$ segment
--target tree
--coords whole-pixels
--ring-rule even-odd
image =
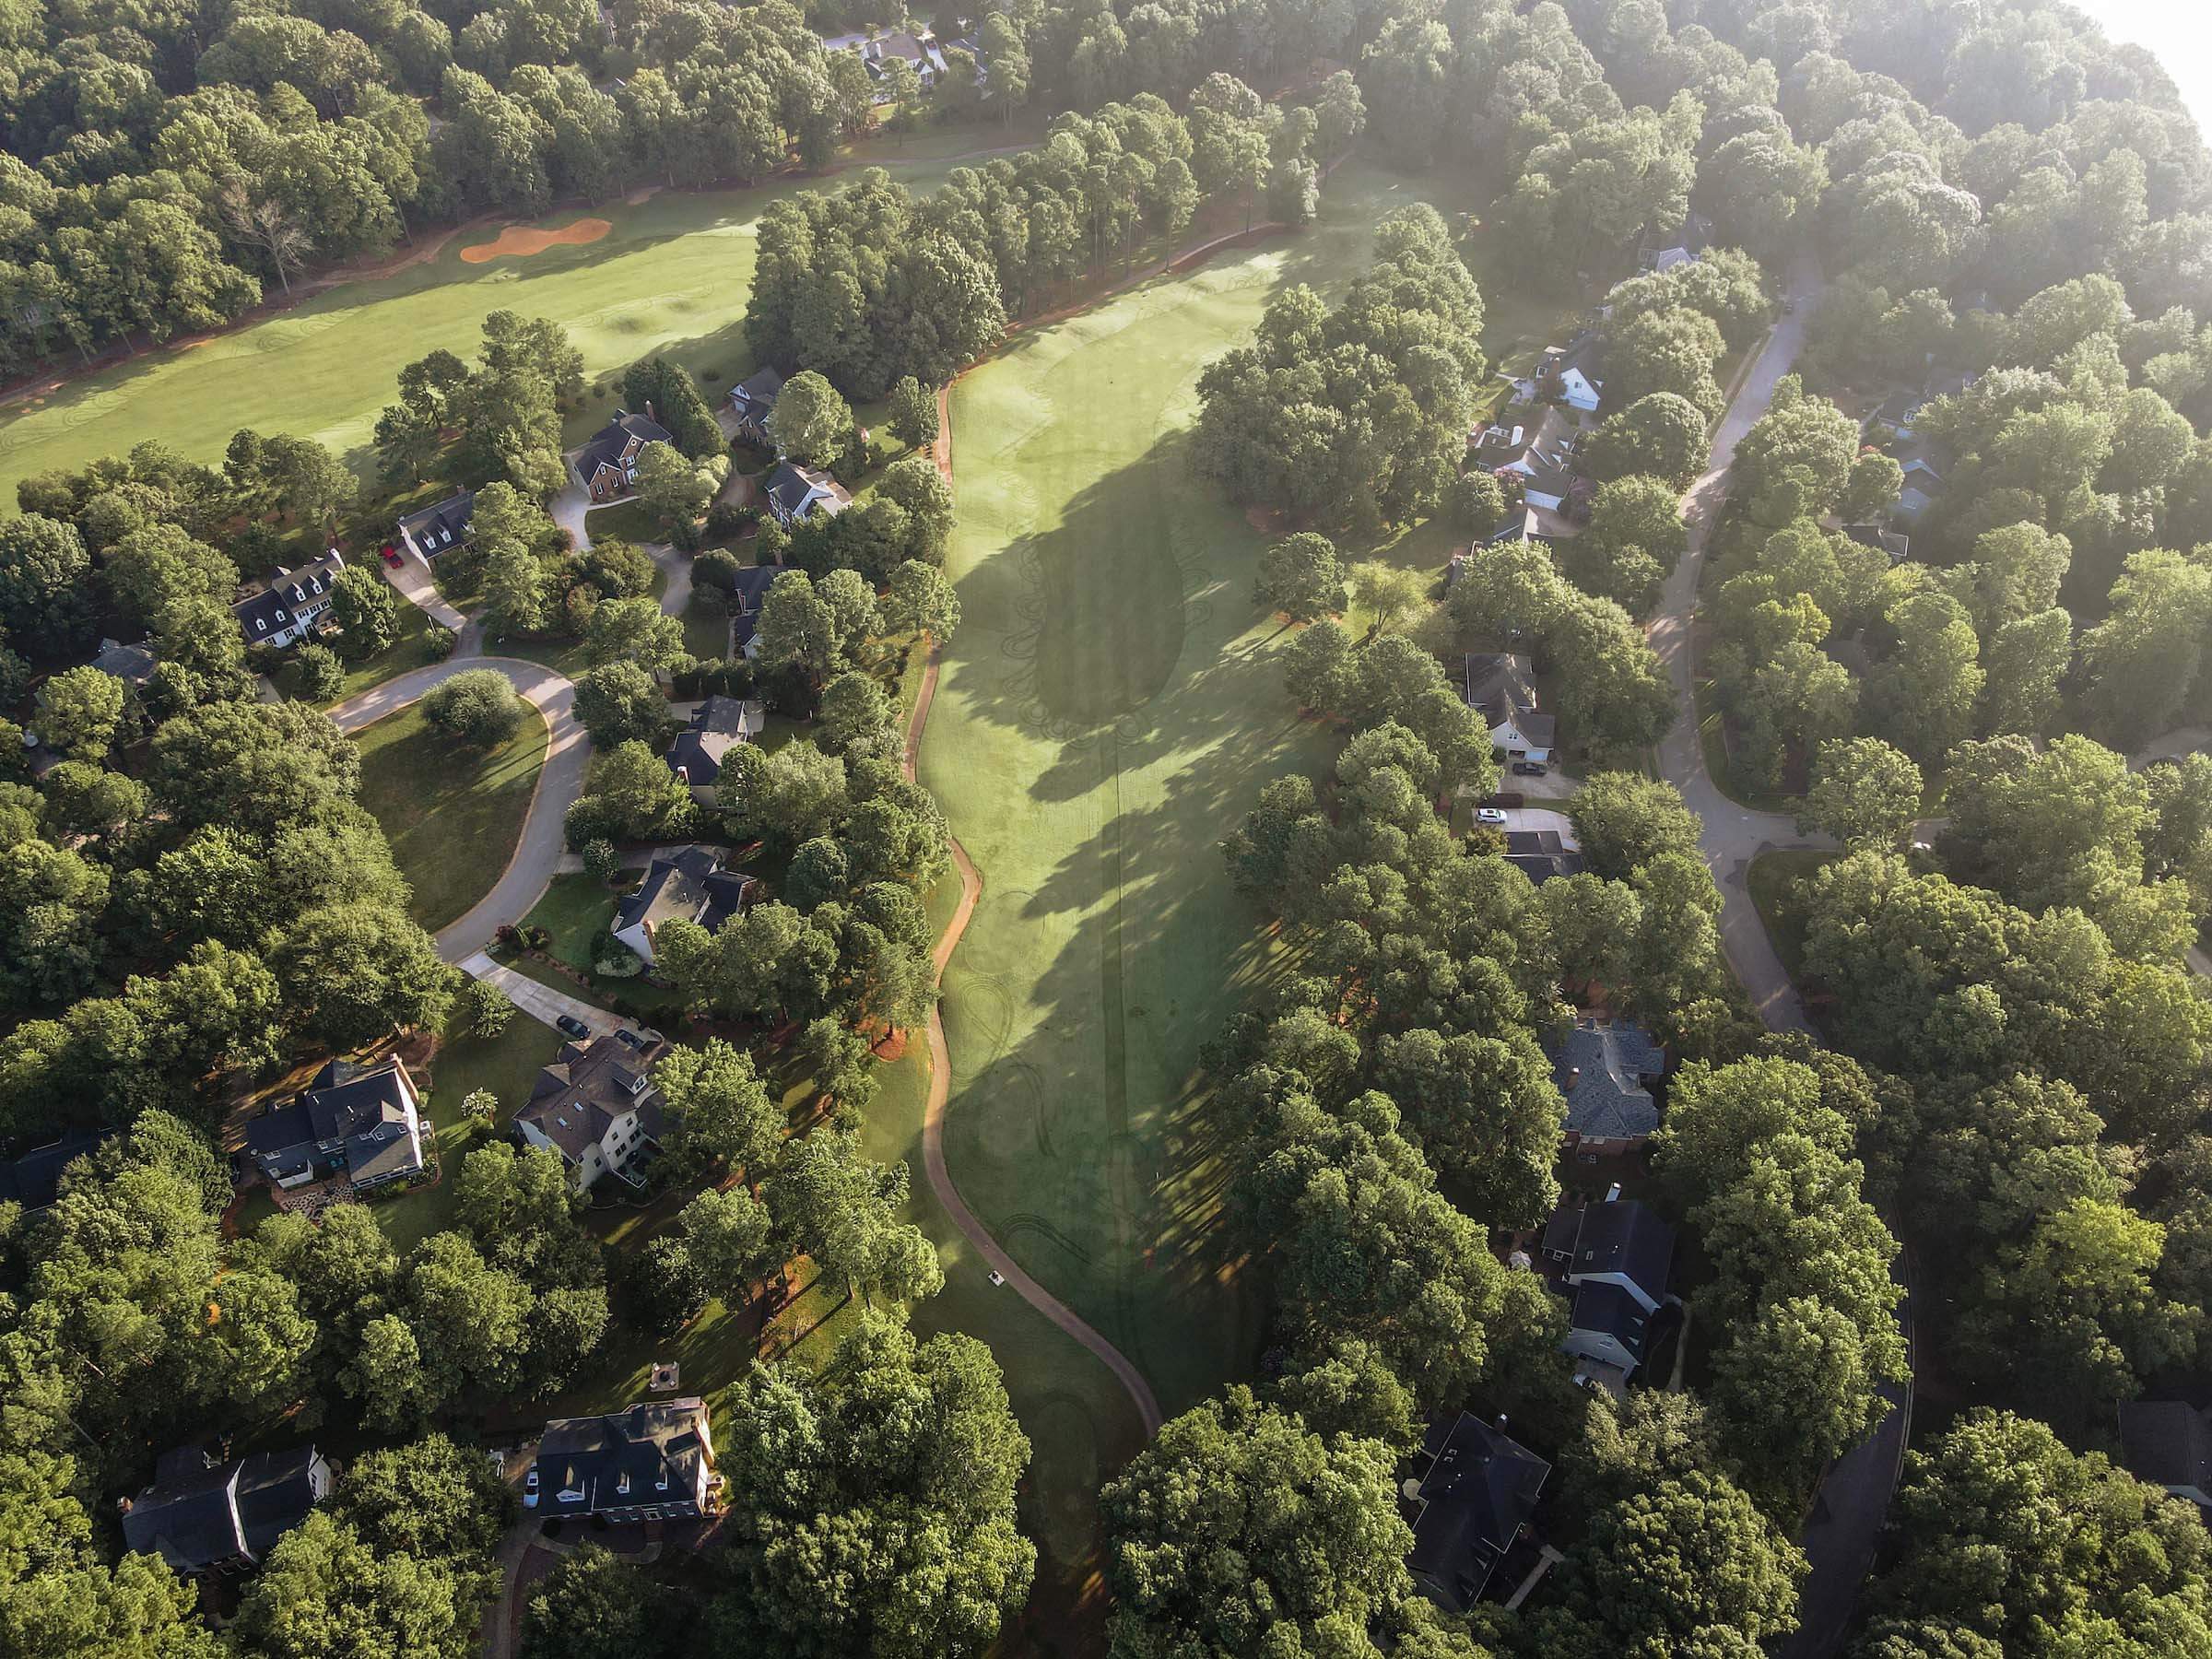
[[[496,1038],[511,1022],[515,1011],[514,1003],[503,989],[490,980],[472,980],[463,988],[460,997],[464,1028],[470,1035],[482,1039]]]
[[[594,746],[605,751],[626,742],[639,741],[656,747],[671,722],[666,697],[648,669],[633,661],[617,659],[589,669],[577,680],[573,704],[575,716],[591,735]]]
[[[90,665],[81,665],[52,677],[39,689],[33,714],[34,728],[53,749],[82,759],[96,759],[107,753],[124,712],[125,691],[123,681]]]
[[[1640,866],[1668,852],[1697,856],[1702,821],[1688,808],[1673,784],[1627,772],[1593,773],[1568,804],[1570,821],[1594,872],[1607,879],[1623,879]]]
[[[1343,571],[1332,542],[1316,533],[1301,533],[1275,543],[1263,553],[1253,590],[1254,602],[1270,610],[1287,614],[1293,621],[1310,622],[1345,608],[1347,601]]]
[[[405,1553],[425,1559],[487,1565],[514,1507],[512,1496],[480,1450],[458,1444],[442,1433],[433,1432],[412,1443],[364,1452],[347,1466],[339,1487],[337,1509],[369,1547],[381,1555]]]
[[[894,437],[912,449],[924,449],[935,443],[941,429],[937,396],[912,375],[901,378],[893,388],[888,402],[888,425]]]
[[[880,604],[880,619],[887,632],[926,634],[940,643],[949,640],[960,621],[961,608],[956,592],[939,570],[911,559],[895,567]]]
[[[765,1200],[789,1249],[810,1255],[821,1271],[868,1302],[878,1290],[894,1301],[914,1300],[934,1294],[943,1280],[934,1248],[918,1228],[897,1218],[906,1195],[907,1167],[877,1165],[862,1155],[855,1138],[819,1129],[785,1144],[766,1183]]]
[[[1924,591],[1901,601],[1889,611],[1888,621],[1899,638],[1895,653],[1877,673],[1871,689],[1886,735],[1899,748],[1921,760],[1939,759],[1971,731],[1974,707],[1984,683],[1977,639],[1965,607],[1944,594]]]
[[[1336,1653],[1371,1658],[1400,1648],[1392,1636],[1424,1627],[1427,1615],[1404,1564],[1413,1539],[1396,1507],[1394,1452],[1381,1441],[1345,1434],[1324,1441],[1296,1416],[1260,1403],[1240,1383],[1171,1421],[1101,1493],[1114,1611],[1111,1642],[1114,1653]]]
[[[527,708],[506,676],[497,669],[465,669],[433,687],[422,699],[425,721],[454,740],[487,748],[503,742],[520,729]]]
[[[1917,820],[1924,784],[1920,770],[1908,756],[1876,738],[1834,739],[1820,746],[1798,825],[1801,833],[1817,829],[1834,836],[1848,848],[1875,844],[1893,849]]]
[[[1640,474],[1656,477],[1680,487],[1688,484],[1704,465],[1709,450],[1705,417],[1695,404],[1672,392],[1659,392],[1640,398],[1606,418],[1590,437],[1583,453],[1586,468],[1594,478],[1608,479]]]
[[[692,802],[685,784],[649,745],[631,738],[601,754],[591,771],[591,791],[571,806],[563,827],[571,845],[579,848],[594,838],[642,841],[661,839],[692,821]]]
[[[747,1300],[754,1279],[775,1263],[771,1250],[771,1222],[768,1208],[740,1186],[723,1191],[709,1189],[688,1203],[677,1220],[688,1253],[709,1295],[735,1308]]]
[[[790,571],[777,577],[761,604],[757,636],[759,641],[759,660],[763,669],[789,668],[804,675],[817,688],[830,677],[841,661],[846,638],[836,613],[805,572]]]
[[[792,376],[783,384],[767,422],[767,433],[780,454],[806,466],[825,466],[841,457],[853,440],[853,421],[851,408],[823,375],[808,369]]]
[[[671,1595],[642,1569],[588,1540],[560,1559],[533,1592],[523,1620],[518,1651],[521,1659],[669,1659],[694,1647],[685,1637],[684,1602]]]
[[[720,452],[694,463],[670,443],[655,442],[645,445],[638,456],[634,483],[638,500],[673,536],[689,546],[697,544],[685,538],[716,496],[728,475],[729,456]]]
[[[343,690],[347,677],[344,664],[335,653],[322,643],[311,641],[299,646],[292,654],[293,667],[299,692],[307,700],[325,703],[335,700]]]
[[[1367,559],[1352,565],[1346,576],[1352,601],[1373,617],[1372,627],[1379,632],[1387,631],[1411,612],[1426,603],[1430,578],[1425,571],[1399,567],[1381,559]]]
[[[681,1125],[684,1143],[734,1172],[743,1171],[757,1183],[782,1135],[783,1114],[755,1070],[749,1055],[718,1038],[700,1046],[681,1045],[665,1055],[655,1069],[654,1080],[669,1113]]]
[[[338,1051],[353,1049],[396,1029],[437,1027],[453,994],[454,973],[438,957],[434,941],[401,912],[374,902],[328,905],[300,915],[279,938],[270,959],[294,1007],[310,1010],[304,1025]]]
[[[34,512],[0,523],[0,629],[16,641],[39,641],[43,651],[58,653],[69,652],[87,642],[91,618],[88,598],[92,588],[90,562],[76,527]]]
[[[350,1526],[320,1509],[277,1540],[241,1603],[237,1630],[250,1650],[273,1659],[334,1659],[364,1653],[424,1654],[438,1659],[462,1659],[470,1651],[478,1602],[491,1588],[491,1575],[402,1552],[378,1553]]]
[[[584,652],[595,668],[617,663],[631,663],[649,672],[674,666],[685,657],[681,619],[665,614],[656,600],[647,595],[634,598],[605,600],[594,607],[584,637]]]
[[[354,565],[340,571],[333,587],[332,616],[340,629],[338,649],[341,655],[351,661],[361,661],[388,648],[397,636],[399,622],[399,600],[390,585],[368,568]]]

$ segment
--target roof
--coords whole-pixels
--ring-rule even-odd
[[[1556,739],[1556,716],[1539,712],[1531,659],[1512,653],[1469,653],[1463,663],[1465,701],[1494,730],[1511,722],[1532,744],[1549,748]]]
[[[267,588],[231,606],[234,614],[249,641],[292,627],[298,611],[327,598],[344,564],[343,558],[333,548],[319,559],[295,570],[279,569],[272,572]]]
[[[717,781],[726,751],[759,735],[765,720],[761,704],[715,694],[700,703],[685,730],[675,738],[665,757],[671,770],[681,770],[691,786],[712,785]]]
[[[2141,1479],[2162,1487],[2199,1489],[2212,1494],[2212,1429],[2204,1411],[2180,1401],[2127,1401],[2117,1406],[2122,1465]]]
[[[1505,830],[1505,859],[1539,885],[1553,878],[1583,873],[1589,867],[1585,856],[1577,849],[1567,845],[1558,830]]]
[[[578,471],[588,481],[599,466],[607,465],[618,467],[633,443],[672,442],[672,434],[649,417],[618,410],[604,428],[587,442],[578,455]]]
[[[777,580],[793,567],[780,565],[756,565],[740,569],[731,589],[735,607],[748,615],[758,610],[767,593]]]
[[[218,1465],[198,1446],[171,1449],[159,1459],[155,1482],[142,1491],[122,1518],[126,1542],[133,1551],[159,1555],[176,1571],[189,1572],[243,1557],[259,1560],[280,1535],[305,1518],[316,1497],[313,1469],[318,1457],[312,1445],[269,1453]]]
[[[661,1096],[650,1084],[649,1071],[665,1047],[657,1041],[636,1053],[611,1034],[595,1039],[590,1045],[567,1044],[557,1063],[541,1069],[530,1101],[516,1115],[518,1121],[530,1123],[571,1161],[580,1160],[585,1148],[598,1143],[618,1114],[637,1110],[648,1135],[657,1139],[662,1126]]]
[[[1562,376],[1570,371],[1577,371],[1596,388],[1603,385],[1610,341],[1603,332],[1592,329],[1579,331],[1562,350],[1554,371]]]
[[[130,685],[143,685],[153,676],[158,661],[146,644],[124,645],[112,639],[102,639],[89,665]]]
[[[619,1413],[598,1417],[555,1419],[547,1422],[538,1446],[539,1503],[556,1512],[579,1513],[653,1502],[665,1492],[697,1493],[702,1464],[711,1461],[706,1406],[700,1397],[639,1403]]]
[[[1464,1613],[1478,1600],[1492,1572],[1531,1516],[1550,1465],[1493,1427],[1466,1412],[1453,1421],[1430,1424],[1416,1467],[1418,1473],[1400,1496],[1416,1540],[1406,1564],[1438,1603],[1455,1613]]]
[[[1583,1019],[1556,1042],[1546,1044],[1553,1062],[1555,1079],[1567,1102],[1566,1130],[1581,1136],[1610,1140],[1647,1135],[1658,1126],[1658,1110],[1644,1083],[1665,1074],[1665,1053],[1648,1033],[1632,1021]]]
[[[761,369],[732,387],[729,394],[730,402],[741,412],[763,418],[772,408],[784,382],[784,376],[772,366]]]
[[[441,501],[400,517],[398,526],[425,556],[440,554],[468,539],[476,492],[463,489]]]
[[[806,511],[810,502],[818,503],[830,513],[841,512],[851,501],[850,494],[830,474],[785,461],[779,464],[770,475],[765,487],[767,494],[785,516],[796,516]]]
[[[1638,1362],[1643,1358],[1643,1346],[1652,1316],[1630,1292],[1616,1284],[1590,1282],[1573,1288],[1571,1315],[1571,1330],[1612,1335]]]
[[[652,860],[641,887],[618,907],[614,924],[616,932],[646,924],[655,927],[676,919],[695,922],[712,931],[739,908],[753,878],[723,868],[719,856],[709,849],[694,844]]]
[[[399,1056],[394,1055],[369,1066],[334,1059],[318,1073],[310,1088],[292,1102],[250,1122],[245,1127],[245,1146],[272,1171],[285,1176],[312,1166],[319,1150],[342,1143],[349,1173],[358,1180],[406,1172],[420,1166],[419,1117],[411,1078]]]
[[[1892,530],[1881,523],[1867,521],[1842,525],[1842,533],[1854,543],[1884,553],[1894,561],[1901,561],[1910,555],[1910,536],[1903,533]]]
[[[60,1181],[73,1160],[96,1151],[114,1131],[74,1135],[30,1150],[12,1161],[0,1163],[0,1201],[15,1201],[26,1211],[43,1209],[56,1201]]]
[[[1567,1270],[1570,1280],[1601,1275],[1617,1275],[1640,1288],[1653,1303],[1665,1296],[1675,1241],[1674,1230],[1648,1206],[1633,1199],[1615,1199],[1583,1206],[1573,1255]]]

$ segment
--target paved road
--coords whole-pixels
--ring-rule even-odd
[[[1668,582],[1649,635],[1675,688],[1679,715],[1658,748],[1659,770],[1703,820],[1702,851],[1723,894],[1722,943],[1727,959],[1769,1029],[1813,1034],[1800,997],[1781,962],[1748,893],[1747,868],[1760,852],[1782,847],[1833,847],[1832,840],[1800,835],[1791,816],[1750,810],[1724,794],[1706,771],[1694,696],[1694,624],[1706,539],[1719,514],[1736,446],[1770,404],[1777,382],[1789,372],[1804,343],[1805,325],[1821,285],[1818,269],[1800,263],[1787,285],[1794,302],[1746,370],[1734,399],[1716,430],[1710,465],[1683,499],[1690,547]],[[1884,1393],[1893,1406],[1871,1435],[1830,1466],[1798,1539],[1813,1569],[1800,1592],[1798,1631],[1780,1651],[1780,1659],[1828,1659],[1840,1646],[1875,1551],[1900,1468],[1911,1413],[1910,1383]],[[1909,1347],[1913,1338],[1910,1296],[1898,1312]],[[1902,1283],[1906,1263],[1892,1265]]]

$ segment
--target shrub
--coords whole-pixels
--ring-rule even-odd
[[[620,855],[611,841],[601,837],[589,841],[581,852],[584,872],[604,882],[611,881],[620,869]]]
[[[294,655],[298,689],[303,700],[325,701],[337,696],[344,687],[347,671],[335,653],[319,641],[300,645]]]
[[[460,741],[488,747],[512,735],[523,721],[524,702],[504,675],[491,668],[465,670],[436,687],[423,698],[425,718],[430,724]]]
[[[427,655],[433,661],[442,661],[451,657],[458,642],[459,632],[433,621],[426,630],[424,644]]]
[[[695,591],[711,590],[726,594],[735,589],[742,566],[736,557],[725,548],[716,547],[702,552],[693,560],[692,572]]]
[[[464,988],[460,998],[463,1025],[469,1035],[487,1039],[495,1037],[506,1029],[516,1011],[515,1005],[500,987],[488,980],[473,980]]]

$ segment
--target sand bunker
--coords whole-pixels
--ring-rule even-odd
[[[551,247],[587,244],[604,238],[612,228],[608,220],[586,217],[557,230],[510,225],[492,241],[461,249],[460,259],[470,264],[483,263],[504,256],[528,256]]]

